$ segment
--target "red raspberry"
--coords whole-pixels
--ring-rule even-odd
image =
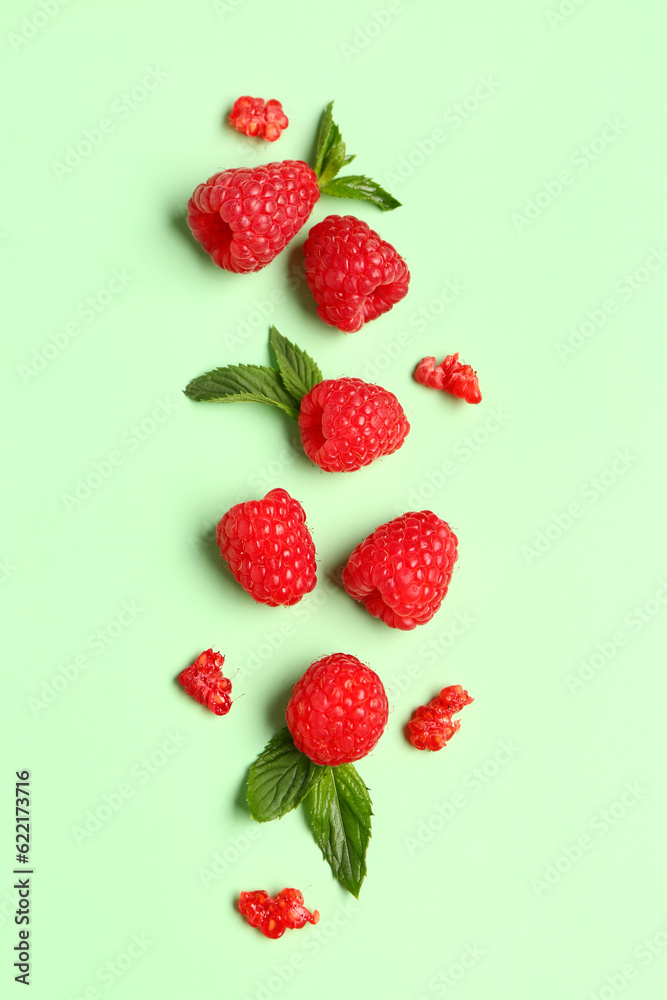
[[[414,379],[421,384],[448,392],[470,403],[476,404],[480,402],[482,398],[476,373],[470,365],[465,365],[458,361],[459,352],[446,357],[440,365],[436,365],[434,357],[424,357],[415,368]]]
[[[303,397],[300,404],[299,425],[304,451],[309,458],[323,469],[330,472],[353,471],[369,464],[376,458],[393,453],[402,445],[410,427],[404,412],[396,397],[389,391],[356,378],[342,378],[321,381]]]
[[[330,215],[311,229],[304,246],[306,280],[318,306],[317,313],[324,322],[346,333],[359,331],[365,322],[376,318],[389,310],[407,294],[410,276],[406,263],[391,245],[384,240],[364,222],[352,216]]]
[[[374,748],[386,726],[388,715],[388,703],[385,689],[378,675],[352,655],[337,653],[324,657],[311,665],[296,684],[286,710],[286,721],[296,747],[316,764],[334,766],[359,760]]]
[[[232,686],[231,681],[223,676],[221,669],[224,663],[224,656],[209,649],[200,654],[191,666],[186,668],[179,674],[178,681],[187,693],[199,703],[217,715],[225,715],[230,711],[231,705],[230,695]]]
[[[241,892],[238,904],[239,911],[248,921],[251,926],[256,927],[267,937],[275,939],[282,937],[287,928],[295,929],[303,927],[307,922],[317,924],[320,915],[317,909],[312,913],[305,907],[302,892],[292,888],[284,888],[276,897],[272,897],[264,890]]]
[[[217,527],[217,540],[220,551],[234,577],[257,602],[273,606],[295,604],[314,588],[316,580],[315,547],[305,521],[305,513],[302,506],[283,489],[273,489],[262,499],[236,504],[222,517]]]
[[[283,111],[281,102],[274,100],[270,100],[265,104],[263,99],[244,96],[236,100],[229,117],[229,121],[236,130],[250,137],[260,137],[268,141],[274,141],[279,138],[281,131],[287,127],[289,123]]]
[[[442,689],[439,695],[426,706],[419,706],[415,711],[407,727],[409,740],[416,749],[441,750],[460,728],[460,721],[452,721],[450,716],[474,701],[460,685],[453,685]]]
[[[365,605],[367,611],[393,628],[409,630],[429,621],[439,608],[447,592],[457,555],[457,539],[450,526],[431,511],[406,513],[380,526],[354,549],[342,573],[342,583],[348,594]]]
[[[274,259],[304,225],[320,195],[316,174],[305,162],[288,160],[251,168],[234,168],[215,174],[205,183],[198,186],[188,204],[188,224],[193,234],[219,267],[234,272],[248,273],[260,270]]]

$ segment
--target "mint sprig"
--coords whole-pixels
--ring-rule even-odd
[[[326,107],[321,119],[317,137],[314,169],[321,192],[333,196],[369,201],[385,212],[401,206],[400,202],[383,189],[380,185],[363,175],[351,175],[337,178],[338,171],[354,159],[355,155],[347,154],[346,147],[337,124],[333,120],[333,101]]]
[[[336,767],[326,767],[320,779],[309,791],[305,804],[310,825],[316,840],[337,881],[357,898],[367,871],[366,854],[371,835],[372,805],[368,790],[352,764],[344,764]]]
[[[242,401],[259,402],[278,407],[294,419],[298,418],[301,400],[317,384],[324,379],[319,367],[307,353],[279,333],[276,328],[272,326],[269,341],[275,354],[278,368],[244,364],[227,366],[212,370],[192,380],[183,391],[192,400],[219,403]]]
[[[321,779],[326,769],[313,763],[302,753],[296,749],[288,729],[284,727],[270,740],[265,749],[250,767],[247,788],[247,800],[251,816],[261,823],[281,817],[298,806],[304,798]]]
[[[368,790],[353,765],[325,766],[317,765],[297,749],[287,727],[276,733],[249,769],[246,797],[251,816],[258,822],[265,822],[280,818],[303,803],[315,839],[338,882],[357,898],[367,871],[366,854],[371,835],[372,806]]]

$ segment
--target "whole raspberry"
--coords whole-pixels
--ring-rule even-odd
[[[230,711],[231,705],[230,695],[232,686],[231,681],[223,676],[221,670],[224,663],[224,657],[219,653],[214,653],[213,649],[208,649],[200,654],[194,662],[179,674],[178,681],[187,693],[199,703],[217,715],[225,715]]]
[[[447,592],[457,555],[457,539],[450,526],[431,511],[408,512],[380,526],[354,549],[342,573],[342,584],[350,596],[363,603],[370,614],[381,619],[390,627],[407,630],[430,621],[440,606]]]
[[[332,119],[332,101],[325,110],[318,133],[314,169],[302,160],[288,160],[251,168],[233,168],[215,174],[197,187],[188,203],[188,224],[194,236],[219,267],[236,273],[250,273],[265,267],[301,229],[322,193],[370,201],[383,210],[392,210],[401,204],[369,178],[362,175],[336,177],[338,170],[353,157],[348,156],[339,131]],[[283,117],[279,102],[268,101],[265,111],[265,138],[275,139]],[[257,105],[241,108],[241,117],[254,131]],[[259,99],[241,98],[253,102]]]
[[[215,174],[197,187],[188,204],[188,224],[193,234],[219,267],[233,272],[246,273],[258,271],[272,261],[304,225],[320,195],[316,175],[305,162],[288,160],[251,168],[234,168]]]
[[[407,294],[410,276],[406,263],[393,247],[385,241],[363,221],[351,216],[330,215],[311,229],[304,246],[306,281],[317,304],[317,313],[324,322],[346,333],[356,332],[368,321],[376,318],[389,310]]]
[[[250,137],[259,137],[268,141],[275,141],[289,124],[288,120],[283,111],[281,102],[272,99],[265,103],[263,99],[244,96],[236,99],[228,120],[236,130]]]
[[[376,673],[352,655],[337,653],[325,657],[312,664],[295,685],[286,710],[286,721],[296,747],[316,764],[334,766],[355,761],[365,756],[375,747],[386,725],[388,716],[388,701],[382,682]]]
[[[436,365],[435,357],[425,357],[418,364],[414,373],[415,380],[423,385],[445,391],[472,404],[477,404],[482,400],[477,374],[470,365],[464,364],[458,361],[458,352],[445,358],[441,364]]]
[[[322,380],[302,398],[299,415],[299,425],[304,451],[309,458],[323,469],[330,472],[353,471],[369,464],[376,458],[393,453],[402,445],[410,427],[404,412],[396,397],[390,391],[355,378]]]
[[[316,909],[312,914],[304,905],[303,895],[300,891],[292,888],[285,888],[273,898],[264,890],[241,892],[238,904],[239,911],[247,920],[250,925],[259,929],[266,936],[274,939],[281,938],[287,928],[296,929],[303,927],[307,922],[315,924],[319,921],[319,913]]]
[[[459,684],[445,687],[427,706],[419,706],[415,711],[407,727],[408,738],[415,748],[423,750],[437,751],[443,748],[460,727],[460,721],[452,721],[450,717],[474,700]]]
[[[222,517],[217,527],[217,540],[220,551],[234,577],[257,602],[273,606],[295,604],[314,588],[316,581],[315,548],[305,521],[305,513],[301,505],[283,489],[273,489],[262,499],[236,504]]]

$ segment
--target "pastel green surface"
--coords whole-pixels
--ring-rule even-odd
[[[5,640],[0,909],[3,996],[21,993],[13,972],[14,769],[32,769],[32,998],[224,998],[455,997],[662,998],[667,974],[664,861],[664,626],[667,601],[663,391],[667,226],[664,195],[665,10],[662,4],[534,0],[466,5],[404,0],[318,5],[262,0],[138,3],[16,0],[2,14],[8,149],[0,224],[8,296],[1,398],[5,413],[1,593]],[[183,209],[195,185],[223,167],[310,156],[319,113],[331,98],[356,169],[370,174],[404,204],[392,213],[324,197],[311,218],[349,211],[364,219],[404,255],[413,273],[409,296],[390,313],[349,338],[319,323],[305,293],[286,284],[293,250],[255,276],[231,276],[216,269],[186,233]],[[367,877],[358,904],[334,882],[298,812],[266,826],[253,825],[242,802],[245,769],[282,721],[289,688],[312,660],[337,649],[354,653],[381,673],[393,707],[386,735],[358,769],[371,789],[375,814]],[[396,391],[410,417],[412,431],[400,452],[352,475],[325,475],[291,446],[296,428],[268,407],[194,405],[180,393],[189,379],[218,364],[266,361],[270,323],[314,355],[326,376],[357,375]],[[414,507],[433,508],[450,522],[460,538],[460,560],[445,605],[430,625],[403,635],[372,619],[327,579],[358,541],[378,524]],[[220,568],[210,530],[229,505],[283,485],[304,504],[319,556],[319,587],[293,610],[257,607]],[[233,908],[241,889],[299,887],[322,921],[273,943],[249,928]],[[412,750],[401,732],[413,708],[450,683],[462,683],[475,697],[451,746],[436,755]],[[211,644],[224,653],[238,699],[226,719],[210,716],[175,686],[177,672]],[[476,408],[424,389],[410,378],[418,359],[457,351],[478,370],[484,400]],[[233,99],[244,93],[283,100],[291,125],[275,146],[254,147],[222,124]]]

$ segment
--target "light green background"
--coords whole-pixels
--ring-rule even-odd
[[[422,0],[324,5],[248,0],[155,3],[15,0],[3,13],[5,166],[0,249],[8,290],[1,397],[5,416],[1,599],[8,632],[4,647],[1,917],[2,995],[13,995],[13,771],[33,770],[33,998],[255,998],[430,997],[662,998],[667,974],[664,856],[664,621],[665,617],[664,336],[667,230],[664,194],[665,7],[660,3],[583,2],[522,0],[451,5]],[[219,272],[186,234],[183,209],[195,185],[224,167],[309,156],[320,111],[331,98],[355,165],[385,184],[405,205],[393,213],[323,198],[311,218],[352,210],[403,253],[413,274],[408,298],[355,336],[346,337],[318,322],[306,295],[287,286],[290,250],[256,276]],[[371,789],[375,813],[368,874],[358,905],[333,881],[299,813],[259,829],[242,805],[244,770],[279,724],[290,686],[313,659],[333,650],[350,651],[374,666],[389,688],[393,709],[384,739],[359,769]],[[289,445],[295,430],[276,410],[196,406],[180,394],[189,377],[234,360],[265,363],[269,322],[316,356],[326,376],[359,375],[397,392],[413,425],[401,452],[352,475],[325,476]],[[449,520],[460,538],[460,561],[444,606],[431,624],[406,635],[383,627],[326,579],[374,526],[418,504]],[[209,531],[226,508],[280,484],[304,504],[319,556],[319,587],[295,610],[257,607],[220,568]],[[271,943],[249,928],[233,909],[240,889],[300,887],[322,922]],[[475,697],[455,741],[441,754],[418,754],[401,734],[412,709],[452,682],[464,684]],[[238,698],[228,718],[215,719],[183,695],[173,679],[210,644],[224,652]],[[410,377],[417,359],[457,351],[478,370],[484,401],[474,408],[421,388]],[[222,123],[232,100],[244,93],[282,99],[291,124],[276,146],[252,146]],[[79,505],[67,500],[98,464],[110,474]],[[109,123],[79,164],[69,155],[104,118]],[[106,820],[85,839],[78,830],[98,810]]]

